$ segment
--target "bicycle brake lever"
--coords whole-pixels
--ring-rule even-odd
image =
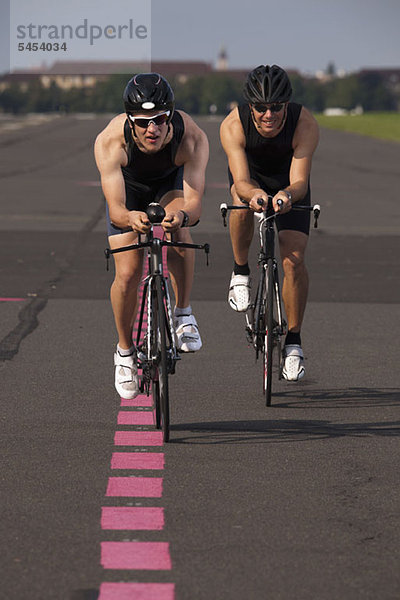
[[[318,219],[320,214],[321,208],[320,210],[320,205],[316,204],[313,208],[314,216],[314,228],[318,228]]]
[[[220,206],[220,209],[223,220],[224,226],[225,228],[227,225],[226,221],[227,209],[227,204],[226,203],[222,203]]]
[[[109,248],[106,248],[104,251],[105,256],[106,260],[106,271],[109,271],[109,264],[110,252]]]
[[[204,243],[204,249],[206,256],[206,266],[209,266],[209,260],[210,246],[207,242],[205,245]]]

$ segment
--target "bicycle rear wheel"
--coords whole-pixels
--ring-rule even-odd
[[[157,302],[157,337],[158,345],[157,360],[158,382],[160,413],[160,423],[163,433],[163,442],[169,442],[169,427],[170,423],[169,406],[169,392],[168,377],[169,373],[168,366],[168,354],[169,338],[167,334],[167,325],[165,304],[164,300],[165,294],[164,294],[162,278],[156,275],[155,278]]]
[[[265,322],[264,345],[264,391],[266,403],[266,407],[271,405],[272,384],[273,350],[274,344],[274,311],[273,307],[274,289],[273,261],[270,257],[267,262],[264,290]]]

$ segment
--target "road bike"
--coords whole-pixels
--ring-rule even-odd
[[[145,241],[133,244],[112,250],[107,247],[105,254],[108,261],[111,254],[147,248],[148,272],[143,281],[143,288],[137,322],[136,344],[138,361],[138,370],[142,372],[140,379],[140,391],[148,396],[152,395],[153,404],[156,420],[156,428],[162,429],[164,442],[169,442],[170,417],[168,376],[175,373],[176,362],[180,360],[175,341],[175,331],[167,276],[164,270],[162,248],[167,247],[203,249],[207,257],[207,265],[210,247],[207,243],[200,245],[169,240],[159,237],[153,226],[161,223],[165,216],[165,210],[160,204],[150,203],[146,212],[152,227]]]
[[[246,332],[249,343],[254,347],[256,354],[256,361],[261,354],[263,358],[263,391],[265,398],[266,406],[271,406],[273,360],[274,350],[276,350],[279,379],[282,379],[283,357],[281,338],[287,333],[287,324],[283,316],[278,264],[275,254],[275,231],[274,222],[279,213],[275,213],[272,206],[272,196],[268,196],[268,203],[265,209],[259,213],[255,213],[255,217],[259,219],[258,229],[259,233],[260,247],[258,257],[259,277],[255,299],[251,304],[246,314]],[[222,203],[220,209],[225,228],[227,213],[232,210],[252,210],[246,202],[241,206]],[[309,211],[314,213],[314,227],[318,227],[318,219],[320,212],[320,205],[308,206],[294,204],[291,210]],[[259,205],[263,206],[263,200],[259,199]],[[278,201],[278,205],[282,206],[282,201]]]

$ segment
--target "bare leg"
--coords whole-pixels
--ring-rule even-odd
[[[136,314],[138,301],[138,287],[140,283],[142,275],[143,251],[139,250],[134,250],[114,255],[116,272],[114,281],[111,287],[110,295],[114,317],[119,339],[119,346],[123,349],[129,349],[132,345],[132,333],[133,325]],[[109,241],[111,249],[136,242],[135,236],[131,233],[114,236],[110,236]]]
[[[302,232],[289,230],[282,230],[279,234],[279,239],[281,256],[284,273],[284,279],[282,291],[282,295],[288,321],[288,330],[294,332],[300,332],[306,306],[308,293],[308,274],[304,260],[305,252],[308,240],[308,236]]]
[[[235,262],[240,265],[245,265],[248,261],[249,250],[253,236],[254,230],[254,216],[253,211],[247,210],[236,210],[230,212],[229,224],[232,247]],[[243,206],[235,190],[234,184],[231,189],[231,193],[234,205]]]
[[[168,257],[168,266],[171,277],[171,281],[175,297],[177,307],[182,308],[189,306],[190,302],[190,296],[192,288],[194,276],[195,256],[195,250],[183,248],[168,248],[167,259]],[[163,196],[160,202],[166,209],[177,211],[184,208],[184,203],[183,192],[179,190],[171,190]],[[193,243],[191,236],[187,228],[177,230],[173,235],[173,240],[188,243]]]
[[[195,254],[195,249],[168,248],[168,265],[171,276],[171,280],[176,300],[176,306],[182,308],[187,307],[190,303],[190,296],[192,288],[194,276]],[[187,228],[178,231],[174,235],[174,240],[188,243],[193,243],[191,236]]]

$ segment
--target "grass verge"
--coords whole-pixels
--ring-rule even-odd
[[[366,113],[362,115],[327,116],[320,114],[316,114],[315,116],[320,126],[326,128],[333,129],[355,133],[372,137],[379,139],[400,142],[400,113],[396,112],[385,112],[377,113]]]

